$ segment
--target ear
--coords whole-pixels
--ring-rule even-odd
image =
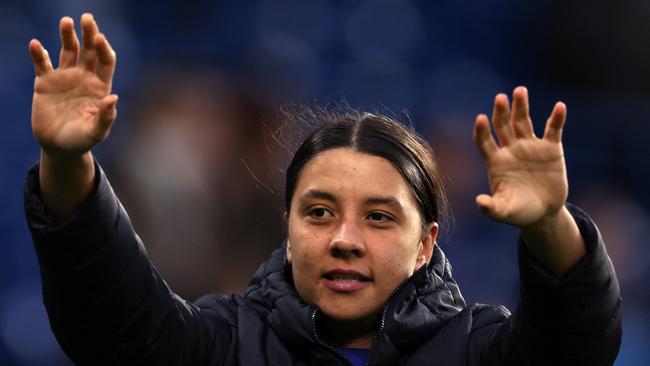
[[[421,241],[419,245],[419,249],[416,264],[416,268],[420,268],[422,265],[426,265],[431,261],[433,250],[435,246],[439,227],[437,223],[433,222],[428,226],[426,231],[423,234]]]
[[[287,235],[286,250],[286,254],[287,260],[290,264],[291,262],[291,245],[290,241],[288,237],[288,226],[289,214],[286,210],[283,215],[284,222]]]
[[[287,239],[286,250],[286,254],[287,260],[290,264],[292,259],[291,254],[291,245],[289,239]]]

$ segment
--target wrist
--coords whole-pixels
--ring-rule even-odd
[[[562,221],[566,221],[567,219],[572,220],[572,217],[565,205],[562,205],[559,209],[547,213],[532,223],[524,225],[518,227],[522,233],[539,234],[550,231],[557,227]]]
[[[39,180],[41,196],[44,203],[48,210],[60,219],[65,219],[72,215],[77,208],[81,205],[90,194],[94,186],[95,176],[95,168],[92,154],[88,152],[81,154],[52,154],[42,149],[39,170]]]
[[[520,228],[522,236],[526,245],[536,258],[556,275],[560,276],[570,269],[585,253],[585,245],[576,222],[566,206],[562,206],[558,211],[545,216],[534,223]]]

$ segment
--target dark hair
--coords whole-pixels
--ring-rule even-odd
[[[334,113],[321,113],[317,116],[323,124],[306,138],[297,150],[286,172],[285,195],[285,211],[289,213],[293,194],[302,168],[317,154],[330,149],[347,147],[360,152],[384,158],[394,166],[408,184],[417,202],[422,220],[423,226],[446,219],[447,201],[438,167],[431,148],[414,130],[386,116],[353,111],[342,114]]]

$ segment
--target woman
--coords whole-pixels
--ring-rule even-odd
[[[36,39],[28,47],[36,69],[32,122],[34,134],[42,148],[40,164],[29,172],[26,191],[27,216],[43,274],[44,299],[54,332],[66,353],[78,364],[261,365],[367,364],[372,365],[504,365],[545,364],[597,365],[613,363],[620,343],[620,296],[615,274],[595,226],[583,212],[566,204],[568,188],[560,138],[567,111],[562,103],[555,104],[542,139],[535,136],[528,112],[527,90],[521,86],[513,92],[512,112],[506,95],[498,94],[491,122],[499,144],[492,137],[487,116],[478,115],[473,136],[486,165],[492,192],[476,197],[477,206],[492,219],[520,228],[521,301],[513,316],[503,307],[464,303],[443,252],[435,244],[445,205],[439,172],[429,147],[413,132],[386,117],[358,113],[319,116],[324,124],[304,141],[287,170],[286,193],[287,240],[256,273],[244,297],[209,295],[192,304],[173,294],[149,261],[124,211],[89,150],[107,137],[115,117],[117,97],[110,94],[116,55],[89,13],[81,17],[83,40],[81,48],[70,17],[60,20],[62,47],[59,67],[54,69],[46,51]]]

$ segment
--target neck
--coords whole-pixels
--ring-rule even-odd
[[[375,334],[377,330],[377,316],[373,316],[365,319],[349,321],[347,320],[335,320],[322,313],[318,323],[318,327],[324,340],[330,345],[335,348],[370,348]]]

